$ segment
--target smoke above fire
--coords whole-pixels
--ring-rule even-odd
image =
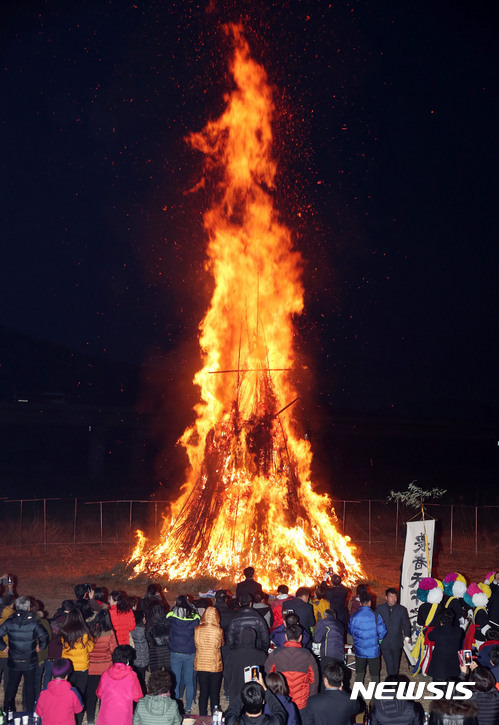
[[[255,566],[259,579],[269,590],[281,583],[303,585],[318,580],[330,565],[352,582],[363,574],[348,537],[340,535],[329,497],[315,493],[311,480],[312,453],[309,442],[298,435],[293,418],[293,402],[297,399],[293,321],[303,311],[302,256],[293,246],[291,230],[280,220],[274,202],[277,162],[273,155],[273,119],[275,110],[270,85],[264,68],[252,56],[240,24],[227,27],[233,41],[233,53],[229,67],[233,88],[226,94],[223,114],[186,139],[192,148],[204,153],[204,177],[216,180],[213,202],[203,216],[207,240],[207,268],[215,283],[209,308],[199,327],[203,367],[193,378],[200,391],[200,402],[195,406],[196,420],[179,439],[189,456],[189,475],[179,497],[166,512],[159,541],[149,543],[141,532],[130,560],[136,574],[144,572],[174,580],[210,575],[220,579],[238,579],[244,566]]]

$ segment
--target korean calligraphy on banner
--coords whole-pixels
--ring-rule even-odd
[[[400,603],[407,608],[413,631],[416,622],[418,608],[417,595],[418,584],[422,578],[431,576],[431,571],[434,541],[435,520],[431,519],[407,522],[407,530],[405,548],[401,574]],[[425,533],[427,540],[430,568],[427,563]]]

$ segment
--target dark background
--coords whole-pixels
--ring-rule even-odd
[[[498,258],[495,206],[497,191],[497,5],[492,2],[244,2],[178,3],[108,0],[25,2],[18,0],[1,4],[1,214],[0,357],[1,481],[5,495],[146,496],[174,492],[183,479],[184,457],[174,443],[190,421],[197,393],[190,381],[200,364],[196,333],[210,296],[210,281],[205,272],[202,215],[210,200],[201,194],[185,194],[201,177],[201,158],[187,147],[183,137],[222,112],[230,45],[221,24],[242,19],[255,58],[264,65],[276,90],[276,154],[280,161],[276,203],[305,260],[306,311],[297,324],[298,359],[310,367],[299,381],[302,396],[296,411],[314,447],[317,482],[338,497],[379,497],[416,479],[424,486],[444,486],[454,495],[489,503],[496,500],[499,427],[497,366]]]

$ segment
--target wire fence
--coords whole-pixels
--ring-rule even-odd
[[[87,501],[77,498],[66,499],[61,498],[12,499],[4,498],[0,500],[0,523],[5,539],[12,545],[23,547],[30,544],[41,544],[45,547],[56,545],[102,545],[133,542],[137,528],[143,530],[149,538],[157,538],[164,523],[163,518],[168,502],[163,500],[142,500],[138,499]],[[375,499],[357,500],[333,500],[331,514],[336,515],[338,529],[352,539],[353,543],[368,546],[384,544],[397,549],[404,547],[405,522],[414,517],[414,511],[397,502]],[[436,547],[439,551],[451,554],[458,551],[499,551],[497,532],[497,505],[476,506],[461,504],[425,504],[427,515],[437,520],[436,533]]]

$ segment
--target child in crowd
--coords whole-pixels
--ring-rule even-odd
[[[136,655],[133,666],[134,669],[137,674],[144,694],[146,694],[145,681],[145,677],[146,669],[149,664],[149,647],[146,639],[145,630],[145,611],[137,608],[134,613],[136,624],[135,628],[131,633],[132,640]]]
[[[96,693],[101,702],[100,708],[97,719],[97,725],[132,725],[133,704],[143,697],[142,690],[137,675],[130,665],[134,655],[134,649],[129,645],[120,645],[114,649],[112,657],[113,664],[102,675]]]
[[[180,725],[182,718],[179,712],[178,706],[175,700],[171,699],[170,694],[172,687],[172,682],[170,673],[162,669],[151,674],[148,685],[149,687],[149,694],[139,701],[133,717],[133,725],[153,725],[157,724],[166,725]]]
[[[72,660],[60,658],[54,661],[52,668],[52,679],[48,684],[47,689],[41,692],[36,705],[36,714],[42,717],[44,725],[75,725],[75,715],[83,711],[83,704],[79,692],[68,682],[68,676],[73,672]]]

